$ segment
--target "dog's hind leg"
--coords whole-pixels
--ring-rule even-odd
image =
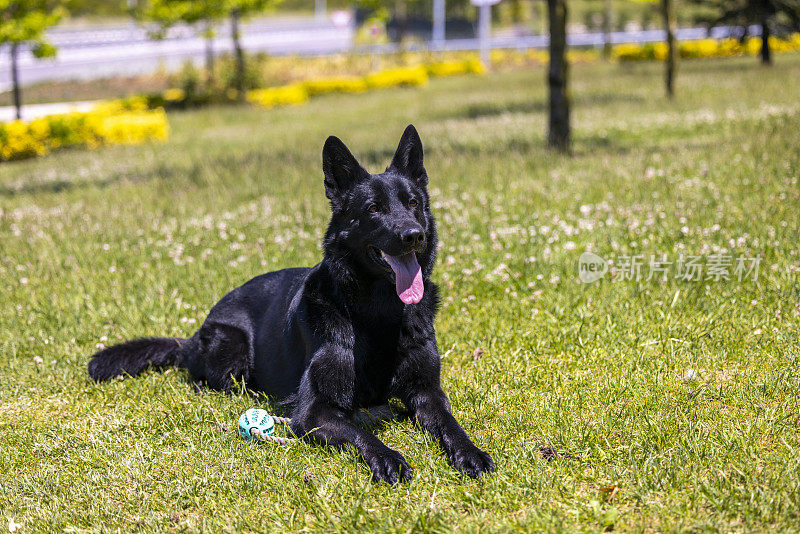
[[[186,366],[194,379],[204,382],[210,388],[229,392],[233,387],[236,381],[248,383],[253,367],[253,350],[252,343],[247,333],[239,328],[223,324],[205,323],[196,335],[197,343],[195,349],[187,358]]]

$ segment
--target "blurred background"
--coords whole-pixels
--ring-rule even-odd
[[[180,88],[191,92],[224,93],[231,88],[245,90],[283,84],[302,76],[356,74],[382,66],[382,57],[411,52],[477,51],[487,68],[493,63],[490,51],[546,49],[549,41],[548,2],[544,0],[267,0],[0,0],[0,107],[0,121],[19,115],[29,119],[61,108],[11,109],[15,104],[94,100]],[[764,22],[777,34],[789,34],[797,28],[799,7],[790,1],[740,0],[569,0],[566,24],[567,43],[573,48],[600,52],[605,57],[625,55],[620,45],[656,43],[665,40],[664,3],[672,12],[675,39],[679,41],[732,37],[739,39],[761,35]],[[317,62],[300,62],[300,58],[316,58]],[[30,87],[22,99],[21,87]]]
[[[800,217],[800,0],[502,0],[496,3],[445,0],[344,2],[340,0],[0,0],[0,452],[0,519],[11,532],[246,532],[257,530],[320,532],[796,532],[800,510]],[[182,372],[148,373],[136,379],[94,385],[85,373],[88,355],[115,342],[152,334],[188,339],[205,320],[210,305],[257,273],[316,263],[329,216],[319,155],[328,135],[340,136],[368,171],[384,170],[409,122],[421,132],[439,241],[435,279],[443,291],[436,330],[444,383],[456,416],[497,460],[497,475],[475,482],[458,477],[436,445],[403,421],[378,429],[379,437],[408,456],[415,482],[399,490],[369,485],[369,471],[348,451],[333,453],[318,447],[250,446],[239,441],[235,421],[255,401],[249,395],[198,392]],[[607,266],[593,283],[579,277],[584,252]]]

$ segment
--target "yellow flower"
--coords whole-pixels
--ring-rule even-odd
[[[297,105],[305,103],[308,99],[308,93],[302,83],[296,83],[284,86],[254,90],[247,93],[246,97],[249,102],[260,106],[269,108],[281,105]]]
[[[395,86],[422,86],[428,84],[428,75],[425,67],[421,66],[410,67],[390,69],[382,71],[366,76],[365,80],[368,87],[373,88],[383,88]]]
[[[84,146],[90,148],[95,148],[103,144],[136,144],[151,140],[165,140],[169,134],[167,118],[163,109],[147,110],[144,99],[134,98],[123,101],[107,101],[86,112],[72,112],[44,117],[30,121],[14,121],[0,125],[0,161],[26,158],[45,154],[56,148],[72,146]]]
[[[474,57],[457,61],[448,61],[426,64],[426,71],[429,76],[439,77],[473,73],[476,74],[485,74],[486,69],[480,59]]]
[[[178,88],[171,88],[164,91],[162,95],[165,101],[172,102],[179,102],[185,99],[186,95],[185,90]]]
[[[334,92],[349,93],[362,92],[367,90],[367,85],[363,77],[340,77],[312,79],[302,83],[309,96],[314,96],[319,94],[336,93]]]

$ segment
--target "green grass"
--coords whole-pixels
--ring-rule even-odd
[[[546,96],[543,69],[433,81],[428,88],[320,98],[303,107],[267,111],[226,107],[170,115],[174,133],[169,144],[60,152],[44,159],[0,165],[0,517],[23,524],[22,532],[49,531],[479,531],[751,531],[796,530],[800,520],[800,353],[799,225],[800,180],[800,55],[781,55],[773,69],[761,68],[754,59],[683,62],[675,102],[663,100],[659,64],[578,66],[573,69],[575,154],[567,159],[544,149]],[[451,396],[454,414],[497,462],[497,474],[474,482],[455,473],[431,439],[406,421],[376,429],[380,438],[403,453],[416,472],[410,485],[374,485],[354,452],[243,443],[235,432],[236,417],[252,404],[269,405],[245,394],[196,393],[184,373],[175,371],[97,385],[89,381],[84,366],[97,345],[143,335],[191,335],[218,297],[262,271],[318,262],[327,213],[319,164],[325,136],[336,133],[374,173],[386,166],[404,126],[413,121],[422,135],[442,244],[436,274],[445,299],[437,323],[445,389]],[[719,252],[763,257],[757,282],[603,281],[589,285],[578,282],[577,257],[587,248],[610,260],[629,254],[708,255]],[[541,453],[546,445],[568,454],[548,462]],[[316,474],[316,484],[303,483],[306,470]]]

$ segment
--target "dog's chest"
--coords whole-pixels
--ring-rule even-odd
[[[354,353],[356,401],[361,406],[368,406],[383,403],[388,399],[392,380],[399,364],[400,356],[398,352],[398,344],[400,332],[400,328],[389,325],[378,326],[374,325],[370,328],[361,330],[356,335]]]

